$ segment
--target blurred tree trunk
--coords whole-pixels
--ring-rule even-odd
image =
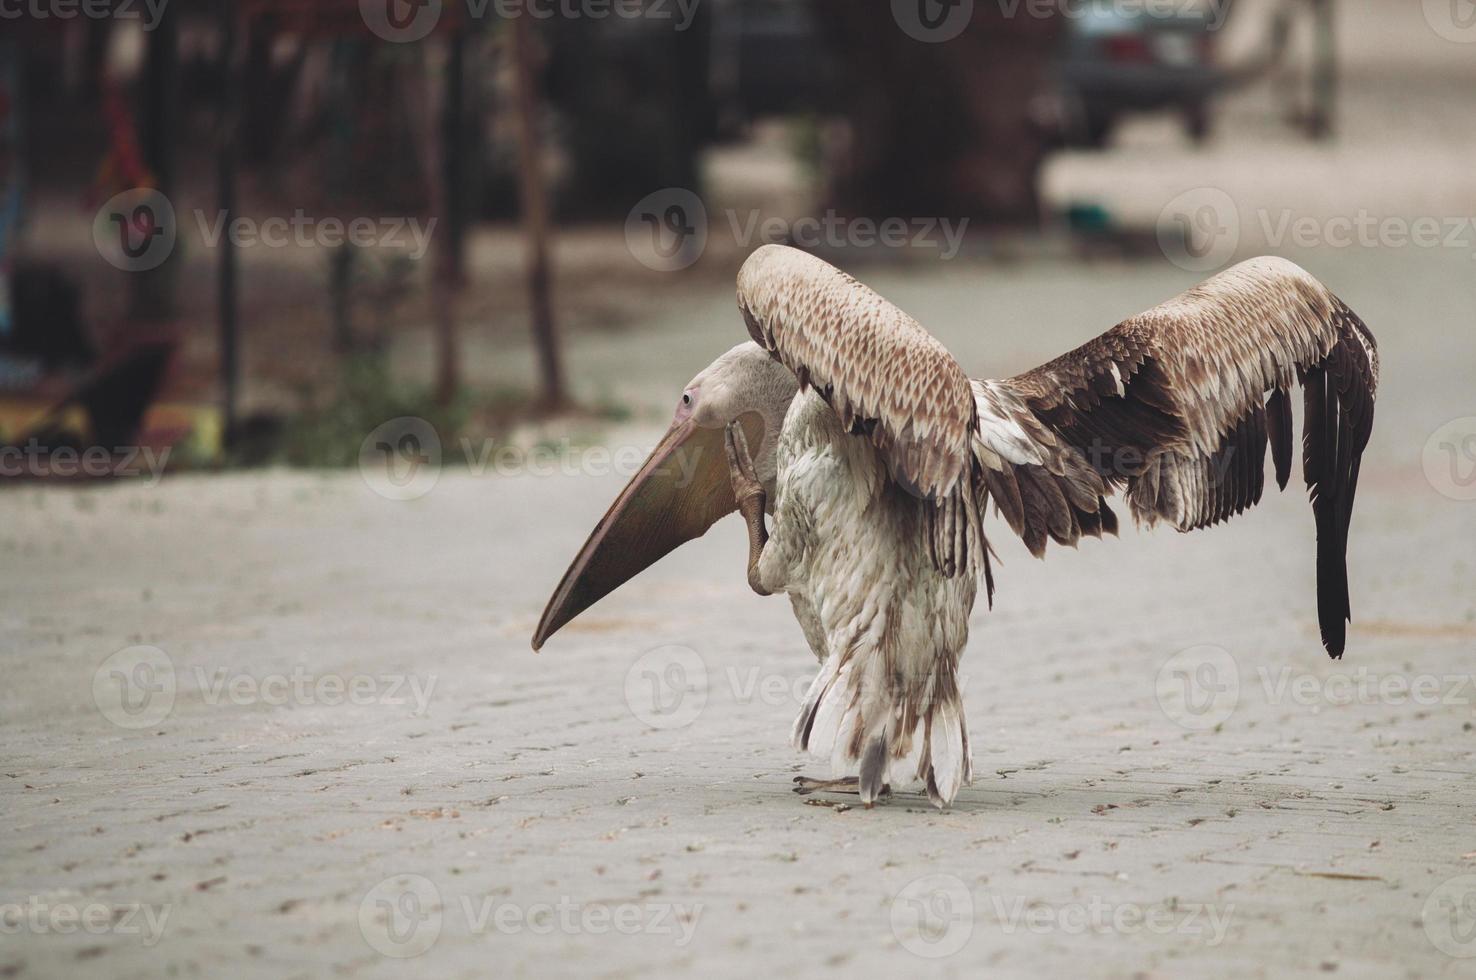
[[[222,80],[217,158],[217,184],[218,206],[227,223],[235,219],[237,211],[242,95],[241,65],[238,50],[241,25],[234,0],[219,0],[216,10],[220,32],[219,66]],[[238,394],[240,385],[238,276],[239,264],[234,242],[228,234],[220,241],[217,262],[217,306],[219,331],[219,359],[224,447],[229,451],[238,437]]]
[[[977,2],[969,25],[955,39],[934,44],[914,40],[897,25],[891,3],[819,0],[821,22],[834,47],[841,75],[842,111],[851,125],[851,146],[841,168],[833,174],[832,204],[844,212],[875,217],[902,216],[966,217],[995,224],[1026,224],[1038,219],[1038,174],[1047,149],[1046,136],[1032,118],[1033,101],[1041,94],[1060,27],[1058,17],[1007,16],[1004,5]]]
[[[437,340],[437,372],[436,395],[439,405],[449,405],[460,388],[460,345],[457,324],[457,301],[462,283],[462,238],[464,230],[461,168],[464,150],[463,109],[464,105],[466,37],[459,30],[448,38],[441,90],[438,139],[439,157],[430,174],[433,210],[440,222],[441,234],[436,247],[432,298]]]
[[[179,117],[179,12],[173,6],[162,9],[157,27],[146,34],[146,51],[143,75],[139,89],[139,142],[144,164],[155,181],[155,189],[171,200],[176,191],[178,149],[176,140]],[[131,316],[142,321],[162,321],[171,319],[176,313],[178,270],[181,264],[181,241],[161,266],[131,275]],[[184,212],[176,201],[176,223]]]
[[[541,150],[535,61],[538,57],[529,16],[512,17],[511,37],[515,76],[515,94],[519,151],[519,173],[533,337],[539,361],[542,406],[547,410],[557,410],[566,404],[561,353],[552,309],[549,255],[549,204]]]
[[[95,108],[101,104],[101,92],[107,61],[113,17],[84,18],[81,28],[84,32],[84,50],[80,81],[80,94],[82,103],[90,108]]]
[[[1314,139],[1327,139],[1332,135],[1335,122],[1337,91],[1336,20],[1332,0],[1310,0],[1314,34],[1311,76],[1311,105],[1308,112],[1307,128],[1309,136]]]

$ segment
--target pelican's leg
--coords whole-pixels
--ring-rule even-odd
[[[802,776],[796,776],[793,781],[795,783],[794,792],[801,795],[806,795],[815,792],[859,793],[859,778],[854,776],[837,779],[814,779]],[[886,797],[891,795],[890,785],[884,784],[881,790],[880,797]]]
[[[750,550],[747,575],[750,586],[758,595],[767,596],[773,593],[763,586],[759,568],[760,559],[769,538],[764,519],[766,492],[757,477],[742,428],[735,421],[726,427],[725,442],[734,496],[748,528]]]

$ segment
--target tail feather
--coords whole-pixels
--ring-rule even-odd
[[[926,677],[916,678],[916,683],[884,675],[881,656],[875,651],[851,651],[828,658],[810,688],[792,731],[795,748],[830,760],[834,776],[857,775],[862,802],[872,803],[887,785],[894,789],[921,782],[934,806],[945,807],[972,778],[971,756],[965,715],[951,659],[939,656]]]

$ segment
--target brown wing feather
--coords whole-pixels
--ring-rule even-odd
[[[1264,460],[1269,443],[1279,485],[1286,486],[1291,462],[1291,412],[1288,392],[1294,382],[1303,384],[1306,410],[1302,458],[1318,531],[1318,608],[1323,641],[1332,657],[1342,656],[1348,612],[1346,545],[1361,456],[1371,433],[1379,367],[1376,342],[1361,320],[1317,280],[1290,262],[1268,257],[1247,261],[1134,318],[1077,349],[1015,379],[974,383],[979,419],[976,453],[986,466],[983,482],[1008,522],[1039,555],[1048,536],[1065,544],[1096,527],[1113,528],[1116,522],[1104,502],[1091,507],[1090,495],[1122,488],[1136,519],[1150,524],[1162,519],[1184,532],[1224,521],[1258,502],[1264,489]],[[1042,469],[1067,493],[1068,513],[1064,516],[1055,495],[1038,489]]]
[[[795,249],[769,244],[753,253],[738,276],[738,301],[753,338],[823,396],[850,430],[866,433],[881,452],[895,481],[930,500],[948,496],[966,472],[975,406],[967,377],[951,354],[916,321],[869,288],[824,261]]]
[[[812,387],[825,399],[847,429],[875,445],[895,483],[928,502],[928,549],[935,568],[948,577],[982,566],[991,598],[993,580],[976,502],[972,434],[976,429],[975,406],[968,378],[950,353],[911,317],[867,287],[822,260],[792,248],[766,244],[747,260],[738,276],[738,302],[752,338],[793,371],[803,387]]]

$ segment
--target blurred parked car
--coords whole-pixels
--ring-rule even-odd
[[[1170,109],[1181,113],[1189,135],[1198,142],[1208,135],[1211,124],[1210,100],[1225,79],[1215,63],[1215,38],[1229,10],[1229,0],[1179,5],[1170,12],[1152,5],[1086,5],[1068,22],[1056,74],[1064,135],[1068,143],[1095,147],[1105,144],[1117,123],[1128,113]]]

